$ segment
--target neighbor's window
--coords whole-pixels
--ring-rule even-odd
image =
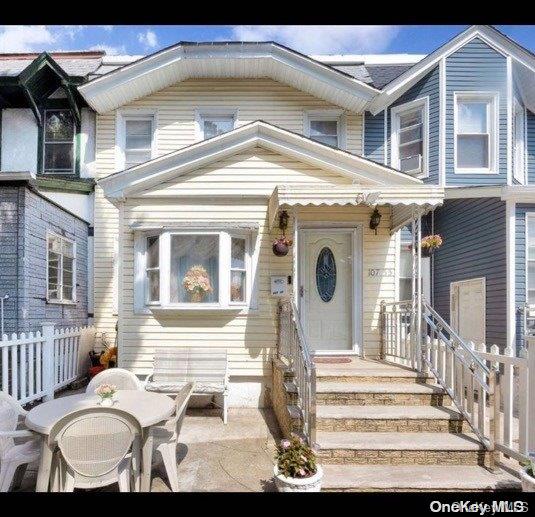
[[[49,234],[47,240],[48,246],[47,261],[48,279],[47,300],[50,302],[75,302],[75,243],[69,239],[53,234]]]
[[[531,304],[535,304],[535,216],[530,215],[527,217],[528,233],[528,240],[526,253],[527,269],[527,303]]]
[[[496,100],[494,95],[470,94],[461,94],[455,96],[456,107],[455,135],[456,141],[456,172],[493,172],[496,166],[495,154],[496,116]]]
[[[206,139],[214,137],[230,131],[234,128],[235,120],[235,116],[231,114],[217,115],[207,115],[201,115],[200,123],[201,131],[204,139]]]
[[[144,274],[145,303],[152,304],[159,302],[161,306],[215,305],[222,307],[233,305],[245,305],[248,301],[248,278],[250,271],[249,238],[246,234],[235,234],[225,231],[204,232],[163,232],[158,236],[145,236]]]
[[[74,146],[75,124],[74,119],[70,110],[45,110],[44,117],[43,146],[43,172],[51,174],[74,174]]]
[[[425,143],[427,127],[427,117],[426,113],[427,107],[427,102],[425,99],[412,102],[407,105],[398,106],[392,110],[393,126],[393,136],[392,165],[403,172],[415,175],[421,175],[426,173],[426,163],[425,156],[426,152]]]
[[[154,118],[150,116],[139,117],[135,116],[126,116],[124,119],[124,168],[128,168],[141,163],[151,160],[152,156],[152,150],[153,130]]]
[[[399,300],[408,300],[412,299],[412,255],[411,244],[402,242],[400,249],[400,259],[399,282]]]

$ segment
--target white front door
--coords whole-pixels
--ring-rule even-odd
[[[453,329],[466,341],[472,341],[477,344],[485,342],[486,307],[485,286],[485,278],[477,278],[469,280],[450,283],[450,304],[451,324]]]
[[[301,263],[302,270],[300,276],[300,300],[303,328],[310,348],[315,352],[334,352],[353,351],[354,333],[353,303],[354,283],[353,265],[354,229],[347,228],[339,229],[324,229],[302,230],[301,248],[303,255]]]

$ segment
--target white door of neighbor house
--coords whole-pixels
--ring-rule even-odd
[[[450,304],[451,324],[453,329],[458,333],[460,337],[467,341],[472,341],[477,344],[485,342],[486,305],[485,284],[485,278],[477,278],[464,281],[450,283]]]
[[[355,230],[348,228],[302,230],[301,248],[302,252],[300,279],[300,301],[301,315],[304,332],[310,347],[315,353],[340,353],[354,351],[354,274],[354,258],[353,254]]]

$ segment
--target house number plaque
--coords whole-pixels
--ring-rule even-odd
[[[372,268],[368,269],[368,276],[371,277],[393,277],[395,276],[395,272],[394,268]]]

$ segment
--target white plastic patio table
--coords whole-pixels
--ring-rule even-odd
[[[134,390],[118,390],[114,397],[116,401],[113,407],[126,411],[137,418],[143,429],[141,491],[150,491],[153,440],[148,428],[167,419],[174,413],[174,400],[167,395],[150,392]],[[99,397],[91,392],[54,399],[43,403],[30,410],[25,421],[27,428],[46,436],[42,441],[42,449],[36,487],[36,492],[44,492],[48,490],[53,451],[49,446],[46,438],[54,425],[59,419],[74,411],[91,407],[98,407]]]

